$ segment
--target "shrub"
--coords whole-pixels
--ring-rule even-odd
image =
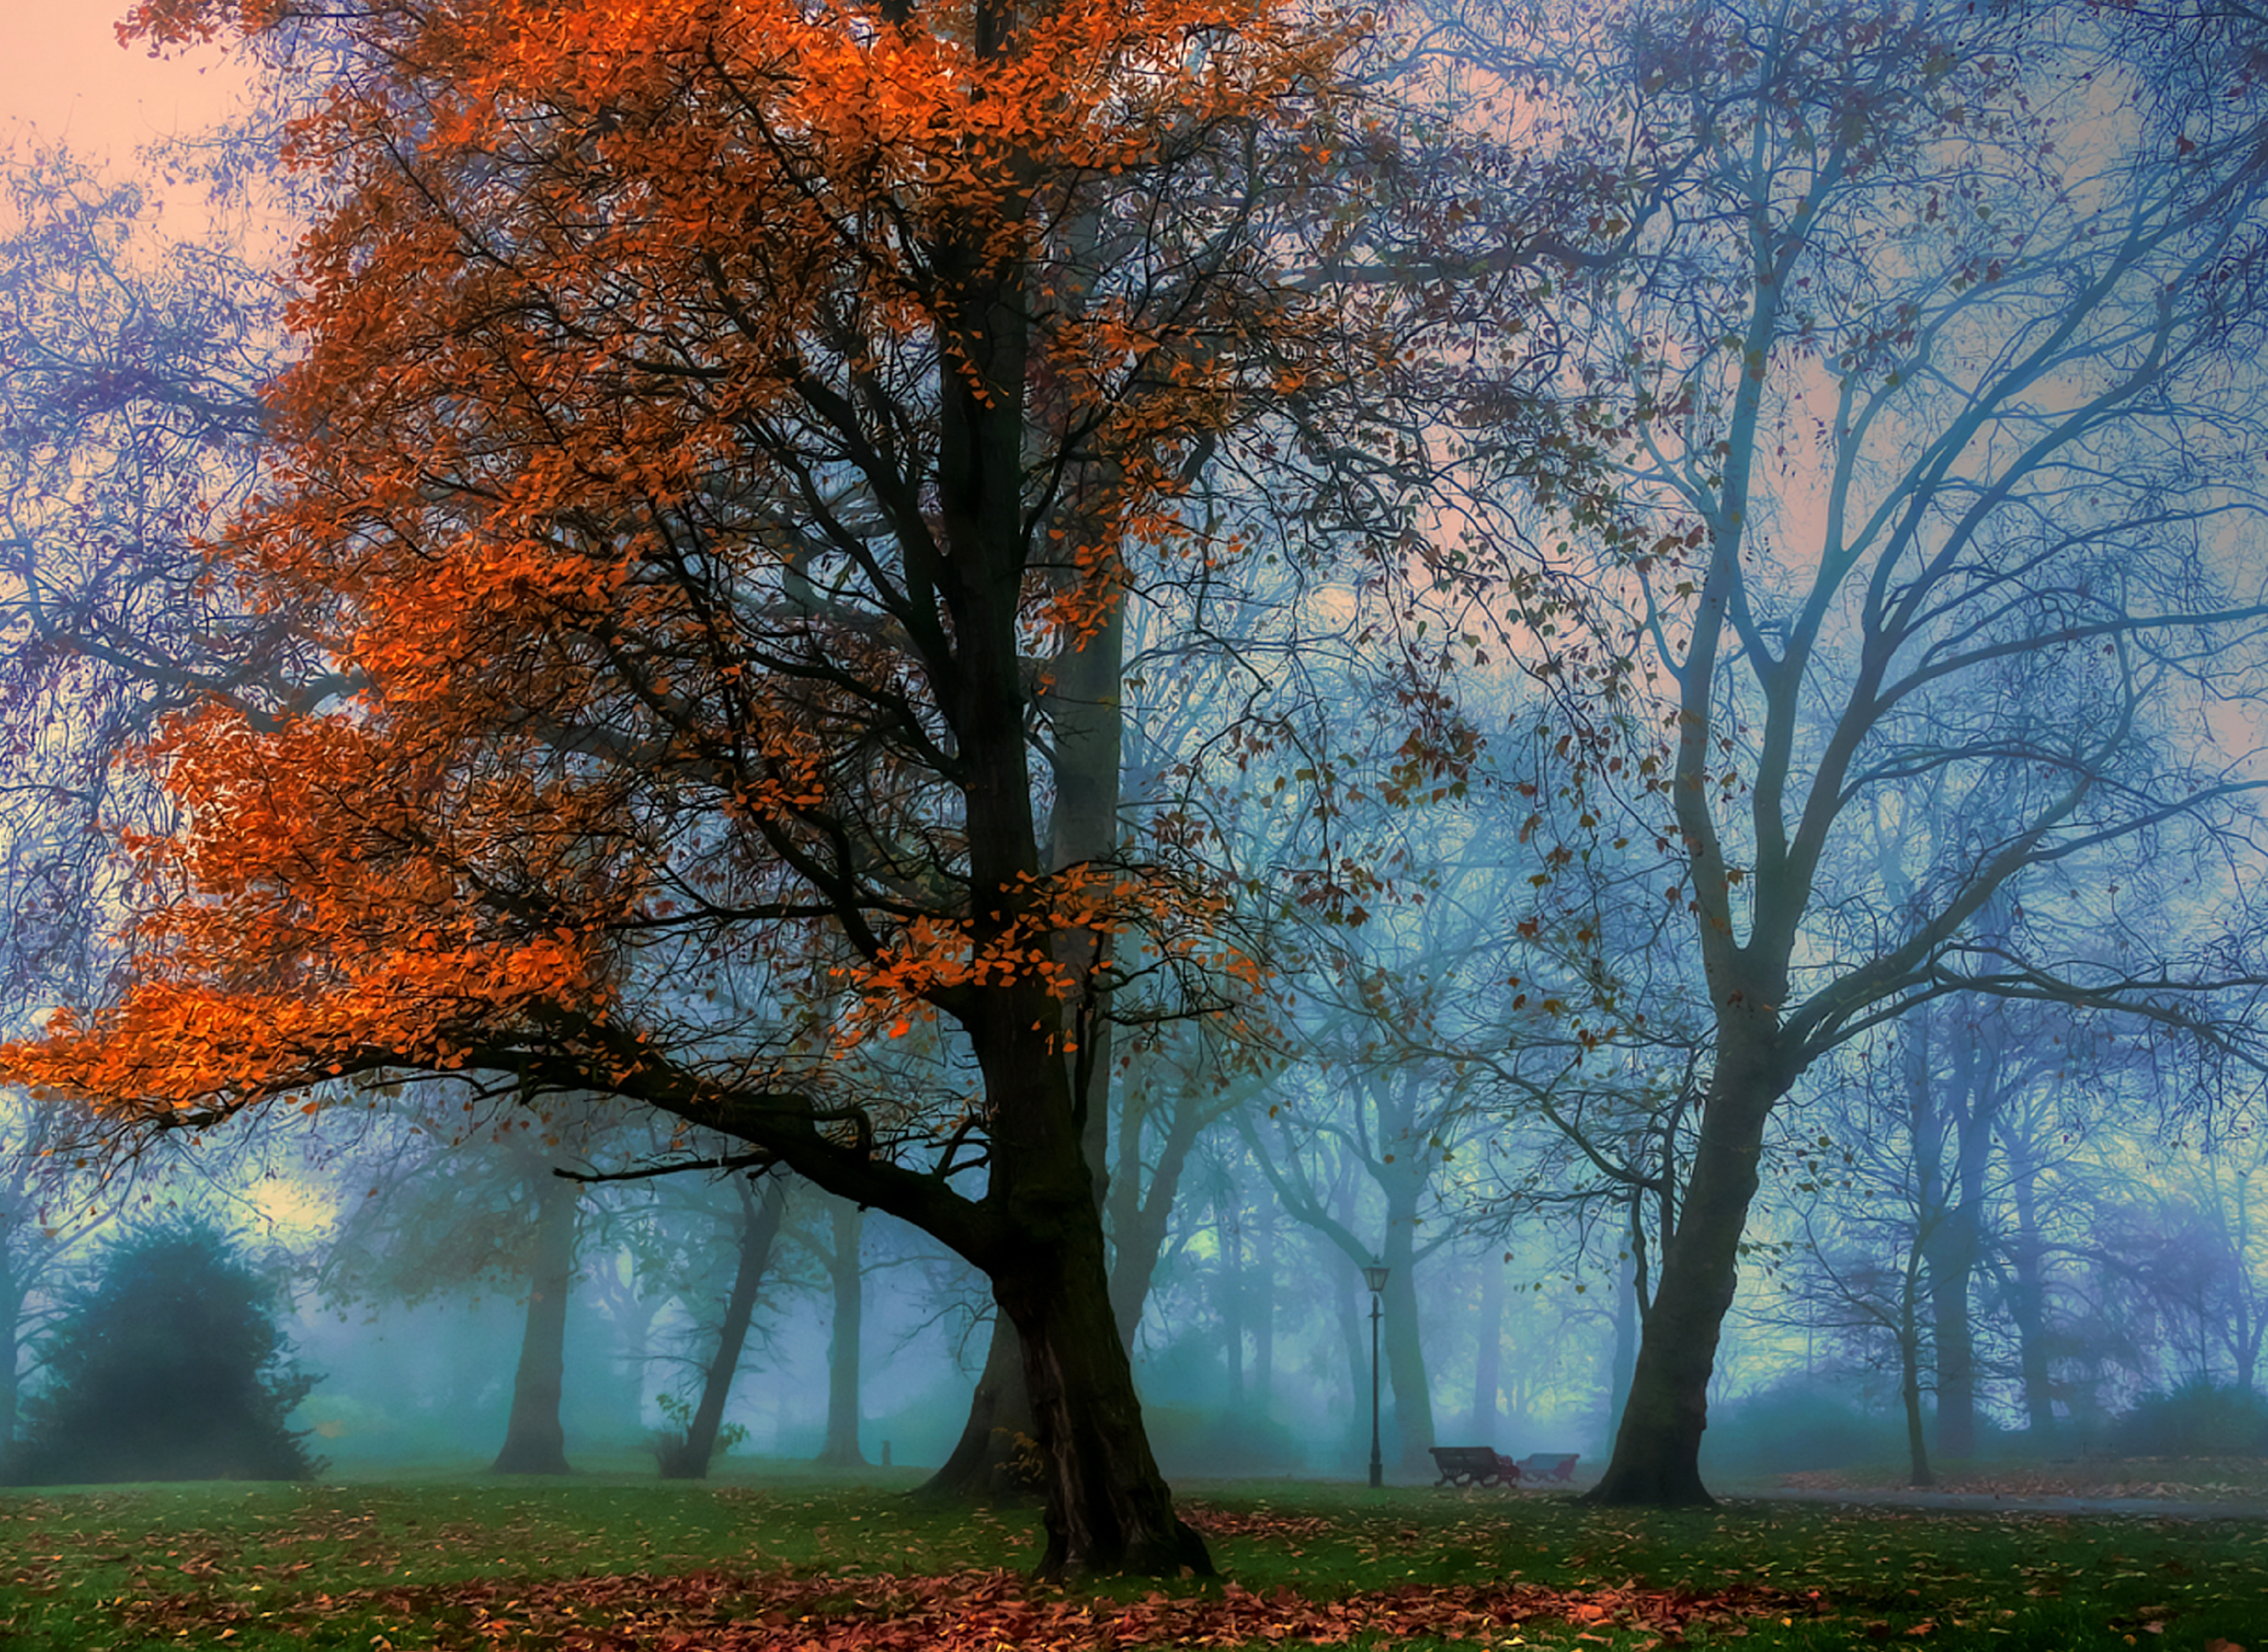
[[[1145,1425],[1160,1466],[1170,1475],[1210,1477],[1283,1473],[1306,1465],[1301,1442],[1285,1425],[1251,1412],[1204,1412],[1194,1408],[1145,1405]],[[1389,1430],[1386,1437],[1389,1452],[1395,1437]]]
[[[2260,1455],[2268,1451],[2268,1399],[2255,1390],[2233,1384],[2219,1384],[2204,1376],[2192,1376],[2169,1391],[2146,1394],[2113,1422],[2113,1447],[2127,1456],[2180,1456]]]
[[[45,1385],[26,1407],[26,1435],[11,1454],[8,1479],[18,1484],[237,1479],[305,1479],[318,1469],[284,1419],[317,1380],[295,1368],[275,1316],[272,1291],[223,1235],[202,1224],[186,1223],[128,1235],[105,1250],[99,1276],[66,1302],[47,1353]]]
[[[1903,1451],[1903,1427],[1896,1419],[1857,1409],[1829,1391],[1791,1382],[1712,1405],[1702,1447],[1701,1465],[1705,1474],[1767,1474],[1810,1470],[1828,1471],[1873,1461],[1894,1459]]]

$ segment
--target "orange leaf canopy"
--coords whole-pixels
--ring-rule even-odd
[[[1149,949],[1241,970],[1210,938],[1221,904],[1195,868],[1042,866],[1046,776],[1032,759],[1049,651],[1094,635],[1121,597],[1130,557],[1177,555],[1189,458],[1281,385],[1326,378],[1318,321],[1265,268],[1277,167],[1322,148],[1344,41],[1266,0],[1067,0],[1053,4],[842,5],[779,0],[365,0],[320,24],[344,66],[289,139],[335,203],[302,246],[292,321],[306,350],[276,384],[279,485],[215,549],[267,601],[298,618],[350,687],[319,705],[217,704],[171,726],[153,751],[184,811],[177,837],[138,844],[151,898],[134,931],[135,985],[112,1010],[4,1052],[11,1076],[165,1116],[219,1112],[357,1070],[479,1065],[660,1095],[806,1079],[869,1026],[1011,1015],[1056,1041],[1067,934],[1138,931]],[[139,13],[155,38],[291,27],[291,5],[163,3]]]

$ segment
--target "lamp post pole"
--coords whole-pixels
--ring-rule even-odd
[[[1382,1464],[1380,1428],[1380,1345],[1381,1297],[1390,1270],[1383,1264],[1374,1263],[1362,1270],[1373,1299],[1370,1316],[1372,1331],[1371,1412],[1372,1428],[1368,1484],[1373,1489],[1382,1486]]]

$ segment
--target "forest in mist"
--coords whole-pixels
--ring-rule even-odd
[[[2262,1424],[2268,761],[2268,21],[2249,6],[1423,0],[1373,17],[1273,0],[545,7],[526,0],[245,8],[183,0],[129,19],[154,48],[222,37],[260,70],[241,119],[107,165],[26,142],[0,177],[0,1438],[38,1408],[47,1341],[117,1235],[193,1211],[241,1236],[318,1382],[293,1413],[334,1469],[477,1459],[533,1473],[630,1455],[696,1476],[715,1455],[930,1468],[951,1486],[1042,1489],[1051,1570],[1207,1567],[1172,1477],[1363,1473],[1376,1329],[1388,1472],[1430,1479],[1435,1444],[1579,1454],[1601,1502],[1702,1503],[1712,1475],[2100,1450],[2268,1445]]]

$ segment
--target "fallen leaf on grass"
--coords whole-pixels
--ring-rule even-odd
[[[1189,1524],[1210,1538],[1254,1537],[1283,1540],[1307,1540],[1342,1530],[1339,1523],[1326,1516],[1280,1515],[1264,1507],[1252,1511],[1232,1511],[1192,1500],[1179,1500],[1175,1511]]]
[[[990,1652],[1005,1643],[1025,1652],[1112,1652],[1135,1646],[1283,1642],[1335,1647],[1364,1636],[1398,1643],[1427,1637],[1474,1641],[1537,1619],[1676,1637],[1696,1624],[1735,1633],[1749,1618],[1822,1614],[1821,1599],[1749,1584],[1707,1591],[1624,1586],[1584,1590],[1513,1583],[1485,1586],[1405,1585],[1317,1601],[1283,1587],[1262,1596],[1230,1584],[1218,1593],[1179,1598],[1157,1591],[1130,1603],[1072,1597],[1000,1572],[860,1579],[855,1596],[829,1578],[708,1570],[678,1575],[504,1580],[382,1589],[267,1604],[272,1626],[304,1629],[342,1615],[438,1626],[446,1618],[471,1620],[461,1643],[502,1649],[532,1643],[571,1652],[631,1652],[632,1648],[694,1648],[717,1652]],[[118,1611],[123,1625],[142,1632],[211,1640],[251,1615],[244,1603],[206,1595],[135,1598]]]

